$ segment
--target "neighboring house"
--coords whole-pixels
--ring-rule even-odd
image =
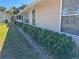
[[[10,21],[9,17],[5,11],[4,7],[0,7],[0,22],[5,22],[5,20],[6,20]]]
[[[30,5],[29,5],[20,12],[20,13],[18,14],[23,16],[21,21],[25,23],[27,23],[34,26],[44,28],[42,29],[47,29],[57,32],[62,33],[66,33],[70,35],[78,37],[77,36],[79,37],[79,0],[38,0],[36,1]]]

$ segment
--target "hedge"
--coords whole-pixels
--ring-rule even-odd
[[[69,59],[67,58],[71,59],[72,58],[71,54],[72,56],[72,51],[75,45],[75,44],[72,39],[72,37],[70,37],[64,34],[61,34],[48,30],[35,27],[34,27],[30,25],[17,22],[15,22],[15,24],[22,28],[23,28],[24,32],[25,31],[32,36],[32,38],[36,40],[36,41],[42,45],[43,48],[44,46],[49,53],[54,55],[60,59]]]

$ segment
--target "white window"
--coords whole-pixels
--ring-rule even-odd
[[[23,19],[24,23],[29,23],[29,14],[25,15],[23,15]]]
[[[71,3],[71,2],[69,2],[70,0],[63,0],[63,10],[62,10],[62,19],[61,22],[62,24],[61,24],[61,30],[62,32],[70,33],[70,34],[79,35],[79,7],[78,7],[78,4],[76,2],[73,2]],[[74,0],[74,1],[76,1]],[[79,1],[78,1],[79,2]],[[68,2],[68,3],[67,2]]]
[[[32,23],[34,26],[36,22],[34,21],[36,20],[35,17],[35,10],[33,10],[32,13]]]

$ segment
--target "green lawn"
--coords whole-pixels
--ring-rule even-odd
[[[2,48],[7,34],[9,27],[8,29],[7,24],[3,23],[0,23],[0,52]]]
[[[28,42],[20,33],[16,28],[17,27],[12,24],[10,24],[9,28],[6,39],[5,38],[5,42],[1,52],[1,59],[42,59],[38,52],[31,46]],[[0,36],[5,36],[3,35],[2,35]]]

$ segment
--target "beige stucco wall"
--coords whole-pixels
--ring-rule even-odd
[[[40,27],[46,29],[52,30],[58,32],[60,31],[60,23],[61,25],[60,20],[60,9],[61,1],[59,0],[41,0],[41,2],[40,2],[35,6],[23,12],[26,13],[24,12],[29,12],[29,24],[33,25],[32,24],[32,10],[35,10],[36,16],[36,25],[34,26]]]
[[[48,0],[42,4],[38,5],[35,10],[36,10],[36,26],[37,26],[51,30],[58,32],[60,31],[60,26],[59,28],[60,22],[59,24],[60,20],[60,0]]]

